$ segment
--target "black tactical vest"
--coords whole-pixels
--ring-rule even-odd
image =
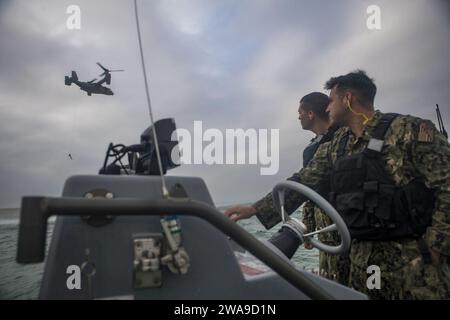
[[[348,135],[344,136],[339,143],[337,157],[331,176],[331,184],[330,201],[342,217],[350,231],[352,238],[362,240],[377,240],[381,241],[405,238],[419,238],[431,223],[431,218],[434,202],[434,191],[427,188],[422,180],[416,179],[401,188],[396,186],[393,179],[386,173],[381,151],[384,143],[385,135],[392,122],[398,114],[389,113],[383,115],[374,130],[368,146],[360,153],[346,156],[345,149],[348,139]]]

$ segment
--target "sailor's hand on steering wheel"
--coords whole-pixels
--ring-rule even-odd
[[[251,217],[257,213],[255,212],[257,212],[255,208],[251,206],[238,206],[227,209],[224,213],[225,215],[235,222],[243,219],[247,219]]]
[[[308,250],[311,250],[315,247],[309,242],[305,242],[304,244],[304,248]]]

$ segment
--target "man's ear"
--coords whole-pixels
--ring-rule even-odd
[[[308,111],[308,117],[310,120],[314,120],[315,116],[314,112],[310,111]]]
[[[353,96],[352,92],[348,91],[344,93],[343,100],[344,105],[347,107],[350,105],[350,107],[353,103],[352,99],[353,99],[354,96]]]

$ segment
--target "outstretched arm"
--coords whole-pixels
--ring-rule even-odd
[[[327,178],[330,173],[332,167],[332,163],[329,154],[330,142],[321,144],[314,157],[311,161],[308,166],[302,169],[287,179],[293,181],[301,183],[313,189],[317,189],[320,184],[320,182]],[[275,208],[273,202],[272,193],[268,193],[265,197],[254,203],[252,206],[257,217],[267,230],[269,229],[281,221],[280,215]],[[290,214],[294,212],[300,205],[308,199],[302,195],[296,192],[289,191],[285,193],[285,208],[287,213]]]

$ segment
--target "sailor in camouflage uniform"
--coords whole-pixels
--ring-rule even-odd
[[[303,167],[307,166],[314,156],[320,145],[330,141],[332,139],[337,128],[335,127],[330,127],[330,121],[327,109],[329,102],[328,96],[319,92],[313,92],[302,97],[298,108],[299,118],[302,128],[317,134],[303,151]],[[348,277],[350,269],[350,261],[347,253],[340,255],[332,255],[325,252],[321,251],[319,257],[319,266],[320,274],[329,279],[334,280],[344,285],[348,285]],[[311,232],[325,227],[332,224],[331,219],[318,207],[311,201],[306,201],[302,207],[303,223],[307,226],[307,230]],[[299,240],[297,246],[289,246],[286,237],[296,236],[289,230],[281,228],[269,241],[284,252],[288,258],[292,257],[300,242]],[[328,245],[335,246],[340,243],[340,238],[338,232],[335,231],[327,233],[323,233],[319,235],[319,239],[324,243]],[[306,249],[311,249],[314,247],[308,242],[304,244]],[[285,235],[286,231],[292,235]]]
[[[375,83],[362,71],[356,71],[343,76],[332,78],[326,83],[326,89],[331,89],[328,110],[333,123],[341,127],[329,143],[321,145],[309,165],[290,179],[316,189],[326,181],[330,188],[329,199],[345,221],[352,237],[350,253],[351,267],[349,279],[349,286],[367,294],[371,299],[448,299],[450,284],[450,147],[447,140],[430,121],[407,115],[385,114],[374,110],[373,103],[376,91]],[[256,214],[259,220],[268,228],[279,222],[280,218],[273,205],[272,197],[268,195],[251,206],[232,208],[226,214],[236,221]],[[286,193],[285,209],[291,212],[307,199],[296,193]],[[380,271],[381,281],[379,289],[368,286],[371,276],[367,269],[371,266],[377,266]]]

